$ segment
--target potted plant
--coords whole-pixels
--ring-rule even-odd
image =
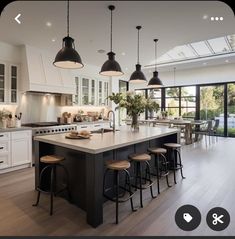
[[[136,94],[133,92],[127,92],[126,94],[120,93],[111,93],[113,94],[107,98],[112,101],[119,106],[116,108],[123,108],[127,109],[127,113],[129,117],[130,116],[132,120],[131,127],[135,130],[139,128],[138,119],[141,113],[144,113],[146,109],[147,110],[153,111],[157,112],[159,108],[159,105],[154,101],[149,98],[146,99],[143,95]]]
[[[0,110],[0,128],[6,128],[7,126],[7,120],[9,117],[10,114],[11,116],[11,112],[7,110],[3,109],[4,110]]]

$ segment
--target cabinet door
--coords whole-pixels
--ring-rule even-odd
[[[5,169],[11,167],[10,159],[9,154],[0,154],[0,170],[3,169]]]
[[[79,77],[75,77],[75,94],[73,96],[73,104],[75,105],[79,105],[80,101],[79,103],[79,99],[80,93],[79,95],[80,91],[79,86],[80,86],[79,83]]]
[[[12,141],[11,150],[12,162],[12,166],[16,166],[25,164],[30,163],[31,163],[32,159],[32,139],[30,138],[22,138],[20,139],[13,139]]]
[[[82,78],[82,90],[81,88],[82,92],[82,105],[88,105],[89,103],[89,90],[90,92],[89,87],[90,83],[89,85],[89,79],[85,78]]]
[[[0,64],[0,103],[4,103],[5,101],[5,95],[6,79],[6,65],[1,63]]]
[[[99,106],[102,105],[103,101],[103,82],[102,81],[98,81],[98,104]]]
[[[10,68],[10,78],[11,76],[10,81],[11,79],[10,88],[10,102],[13,103],[17,103],[18,93],[17,88],[19,72],[18,71],[18,67],[14,65],[11,65]]]
[[[104,96],[103,103],[106,105],[108,105],[108,101],[107,97],[109,96],[109,83],[108,82],[104,82]]]
[[[96,81],[93,79],[92,78],[90,82],[91,82],[90,86],[91,84],[90,91],[90,103],[91,105],[95,105],[96,101],[95,103],[96,99],[95,101],[96,97],[95,98],[96,94]]]

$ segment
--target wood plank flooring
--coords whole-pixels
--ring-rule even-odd
[[[32,207],[32,203],[36,201],[36,193],[34,190],[34,169],[26,169],[11,173],[0,175],[0,236],[47,235],[88,235],[105,236],[118,235],[136,236],[205,235],[226,235],[235,236],[235,205],[234,201],[235,195],[235,139],[224,138],[220,138],[219,141],[206,148],[204,141],[193,145],[184,146],[182,152],[184,167],[185,180],[181,180],[179,172],[178,175],[178,184],[168,189],[163,178],[161,182],[162,193],[152,201],[149,190],[145,190],[144,195],[144,208],[134,213],[131,212],[129,202],[120,205],[120,221],[119,225],[114,225],[115,217],[115,208],[113,203],[109,202],[105,203],[104,210],[104,224],[95,229],[86,224],[86,213],[60,198],[55,198],[54,212],[54,216],[49,216],[49,197],[46,195],[42,195],[39,208]],[[196,206],[201,211],[202,217],[201,225],[195,230],[191,232],[184,232],[177,227],[174,221],[174,215],[177,209],[184,204],[191,204]],[[219,232],[212,231],[206,224],[206,214],[212,208],[220,205],[229,211],[231,219],[230,225],[225,231]],[[139,194],[137,193],[134,198],[135,206],[139,205]],[[172,174],[169,181],[173,184]]]

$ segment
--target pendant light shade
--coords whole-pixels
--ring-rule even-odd
[[[67,69],[78,69],[84,67],[80,56],[76,50],[75,49],[74,39],[69,36],[69,0],[68,0],[67,5],[67,37],[63,38],[63,43],[62,48],[57,54],[55,58],[55,60],[53,64],[57,67]]]
[[[138,35],[137,52],[137,60],[136,69],[132,74],[129,80],[129,82],[134,83],[142,83],[147,81],[145,76],[143,72],[141,70],[141,66],[139,60],[139,32],[142,27],[141,26],[137,26],[136,28],[138,31]]]
[[[148,87],[151,88],[158,88],[163,86],[163,84],[161,80],[160,80],[158,76],[157,65],[157,45],[158,39],[154,39],[155,45],[155,71],[153,72],[153,76],[150,80],[148,84]]]
[[[103,65],[101,68],[101,71],[99,73],[100,75],[107,76],[120,76],[124,74],[121,69],[120,65],[119,64],[115,59],[115,54],[112,50],[112,18],[112,13],[115,8],[115,6],[111,5],[107,8],[111,11],[111,29],[110,46],[111,50],[110,51],[107,55],[108,55],[108,59]]]

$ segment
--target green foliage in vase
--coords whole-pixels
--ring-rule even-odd
[[[112,93],[108,98],[116,104],[118,105],[118,107],[127,109],[127,113],[129,116],[138,115],[145,112],[145,110],[153,111],[157,112],[159,109],[159,104],[151,99],[149,98],[146,99],[143,95],[136,94],[133,92],[127,92],[126,94],[120,93]]]

